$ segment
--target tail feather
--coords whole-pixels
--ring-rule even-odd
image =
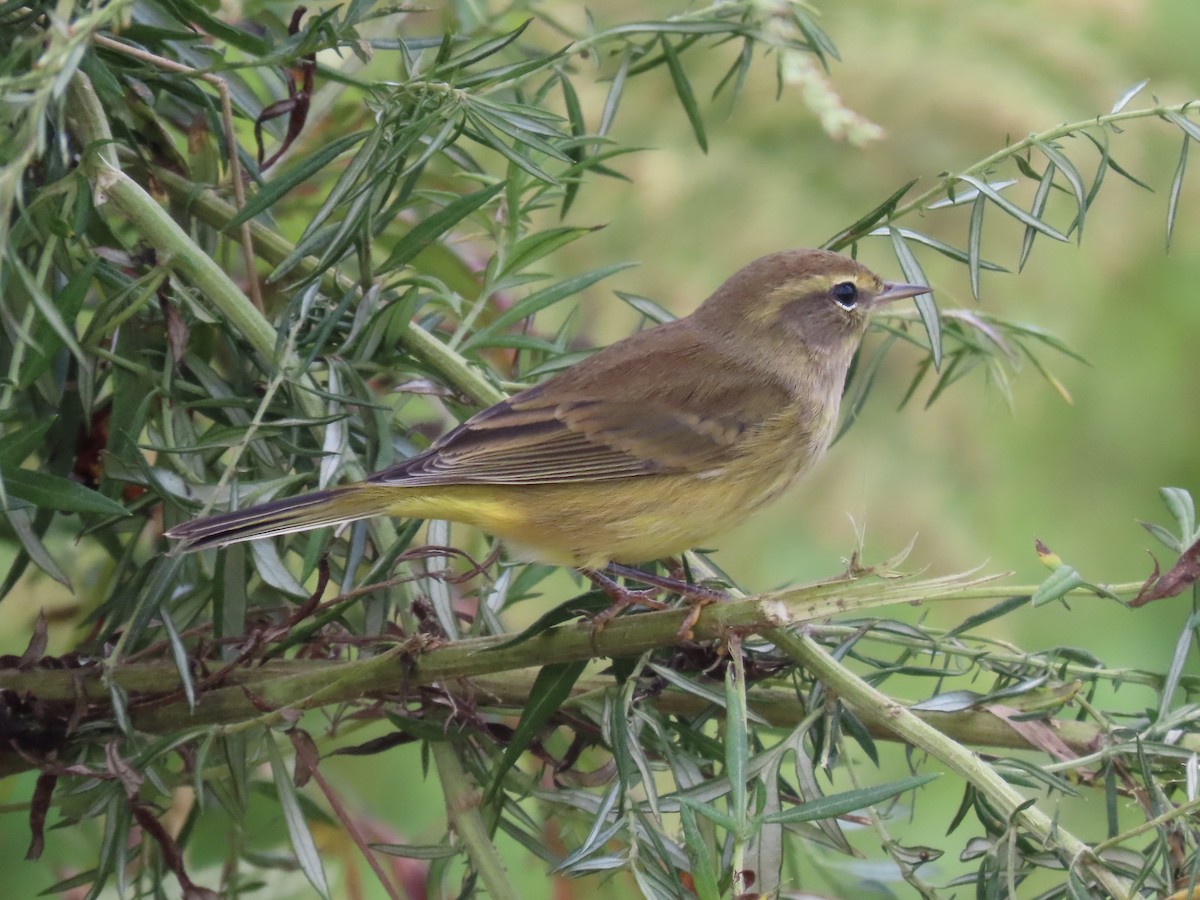
[[[355,486],[315,492],[269,502],[244,509],[201,518],[175,526],[166,532],[166,536],[179,541],[176,552],[191,552],[257,538],[284,534],[335,525],[381,514],[386,511],[386,505],[375,492],[361,490]]]

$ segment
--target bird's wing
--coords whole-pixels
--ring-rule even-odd
[[[369,481],[413,486],[439,484],[528,484],[596,481],[644,475],[712,471],[740,455],[742,438],[789,405],[789,393],[777,383],[763,379],[686,328],[670,329],[654,329],[656,337],[649,349],[642,335],[617,343],[560,375],[477,414],[421,454],[372,476]],[[661,370],[668,361],[697,374],[686,381]]]

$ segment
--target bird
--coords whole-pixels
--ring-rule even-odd
[[[184,552],[381,516],[444,519],[475,526],[501,539],[513,559],[572,567],[598,579],[609,564],[626,566],[673,558],[737,524],[783,492],[821,458],[835,433],[845,380],[872,313],[884,304],[930,292],[925,285],[887,282],[850,256],[822,249],[792,249],[760,257],[736,272],[689,315],[633,333],[547,379],[479,412],[417,454],[360,481],[184,522],[165,532]]]

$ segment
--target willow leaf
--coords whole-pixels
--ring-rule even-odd
[[[1111,114],[1115,114],[1119,112],[1139,93],[1149,84],[1150,79],[1148,78],[1136,84],[1127,90],[1117,101],[1111,109]]]
[[[1190,138],[1185,134],[1176,170],[1173,178],[1169,196],[1167,219],[1166,248],[1170,250],[1180,195],[1186,170]]]
[[[1039,218],[1042,216],[1046,207],[1053,184],[1056,167],[1053,162],[1049,162],[1045,172],[1042,176],[1037,190],[1031,204],[1031,214]],[[1024,233],[1018,267],[1018,271],[1022,270],[1030,254],[1037,232],[1035,228],[1027,225]]]
[[[958,179],[971,185],[979,191],[1008,214],[1054,239],[1064,242],[1069,240],[1065,235],[1045,222],[1035,217],[1003,196],[990,185],[981,180],[969,175],[959,175]]]
[[[1041,153],[1061,171],[1073,190],[1077,206],[1077,222],[1078,226],[1077,241],[1081,240],[1084,214],[1087,207],[1087,192],[1081,174],[1066,155],[1058,148],[1048,142],[1038,141],[1034,143]]]
[[[916,296],[914,301],[927,333],[935,369],[940,369],[942,354],[942,338],[940,316],[932,292]],[[916,284],[929,284],[920,264],[897,229],[891,229],[891,237],[893,248],[905,277],[908,282]]]
[[[707,153],[708,145],[703,123],[703,119],[690,83],[679,60],[676,48],[664,34],[660,41],[668,68],[678,97],[692,128],[698,145],[703,152]]]
[[[409,262],[431,243],[498,194],[505,187],[504,182],[499,182],[480,190],[460,197],[432,215],[424,219],[399,241],[385,262],[379,268],[380,272],[399,268]]]
[[[980,256],[982,237],[982,231],[985,202],[982,194],[973,202],[968,230],[968,265],[970,285],[973,298],[977,303],[980,298]]]

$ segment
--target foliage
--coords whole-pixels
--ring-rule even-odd
[[[1114,669],[1078,647],[1026,653],[988,635],[997,620],[1023,606],[1086,597],[1148,602],[1140,583],[1098,586],[1048,552],[1045,584],[1007,587],[973,575],[923,580],[856,560],[836,580],[710,607],[695,626],[701,646],[676,647],[677,611],[620,617],[599,634],[574,619],[595,597],[572,598],[514,639],[501,620],[559,586],[546,567],[506,565],[482,537],[387,520],[185,557],[167,554],[162,527],[209,510],[357,478],[411,452],[476,408],[578,359],[570,304],[625,266],[613,263],[554,280],[542,268],[592,229],[569,218],[582,190],[631,190],[619,167],[634,150],[610,137],[624,100],[658,72],[702,151],[710,125],[690,71],[714,56],[729,66],[715,93],[735,103],[753,66],[773,64],[782,91],[795,79],[823,123],[863,141],[875,132],[842,105],[822,72],[839,54],[808,8],[798,3],[723,2],[656,20],[588,21],[577,33],[533,4],[493,13],[463,6],[436,17],[354,3],[284,21],[256,6],[252,32],[185,1],[0,7],[0,85],[8,134],[1,171],[0,464],[6,540],[17,548],[0,594],[19,593],[38,570],[72,589],[87,617],[71,654],[48,657],[44,624],[0,677],[11,749],[0,752],[3,772],[40,771],[28,809],[35,857],[52,807],[66,827],[103,817],[88,860],[57,886],[149,893],[170,872],[186,893],[247,891],[274,869],[296,868],[320,895],[333,894],[316,827],[337,823],[392,896],[402,890],[381,861],[389,855],[427,860],[426,878],[439,889],[518,896],[497,850],[501,834],[548,872],[668,897],[829,886],[857,894],[872,877],[840,859],[869,853],[925,897],[974,883],[980,894],[1162,893],[1194,882],[1200,863],[1186,817],[1195,809],[1196,681],[1182,666],[1198,621],[1189,621],[1167,671]],[[1200,135],[1189,105],[1135,105],[1141,84],[1105,114],[1028,136],[914,195],[909,183],[825,242],[854,253],[864,241],[888,241],[907,281],[926,282],[921,259],[937,253],[965,265],[977,300],[981,272],[1003,268],[983,257],[985,213],[1024,229],[1016,269],[1043,240],[1076,241],[1109,174],[1143,184],[1109,152],[1123,125],[1165,119],[1184,141],[1168,194],[1167,239],[1176,229],[1189,143]],[[886,353],[903,342],[924,352],[907,396],[930,380],[928,403],[977,367],[1005,390],[1022,361],[1058,385],[1044,354],[1072,352],[1049,332],[974,309],[939,309],[928,294],[913,314],[894,310],[876,324],[888,337],[857,364],[847,395],[847,427],[867,398]],[[333,755],[395,753],[411,742],[437,770],[452,831],[434,846],[381,840],[325,769]],[[933,805],[930,792],[951,779],[962,803],[946,819],[967,868],[940,885],[924,872],[944,851],[903,843],[904,813]],[[997,603],[948,632],[875,617],[869,609],[974,596]],[[1183,560],[1156,584],[1191,589],[1197,526],[1186,492],[1165,491],[1176,527],[1152,532]],[[1080,836],[1045,810],[1091,796],[1105,805],[1100,830]],[[197,872],[193,842],[211,819],[234,823],[220,866]],[[277,846],[257,847],[249,825],[266,794],[281,823]],[[915,216],[967,216],[961,247],[945,242]],[[1114,699],[1121,685],[1155,690],[1155,703],[1129,711]],[[601,108],[586,107],[579,86],[594,79],[607,85]],[[667,315],[653,300],[622,295],[647,321]],[[696,578],[725,579],[700,555],[689,560]],[[985,762],[967,746],[997,747],[1012,755]],[[924,698],[906,710],[881,689]],[[184,805],[183,824],[167,826],[170,804]]]

